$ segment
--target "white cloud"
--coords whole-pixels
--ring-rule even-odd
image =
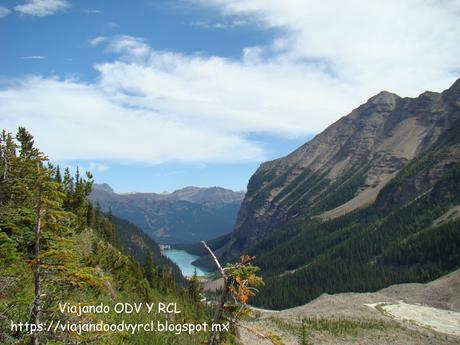
[[[192,125],[209,127],[220,130],[227,129],[235,133],[264,132],[293,135],[298,135],[319,130],[324,124],[323,115],[330,120],[338,116],[336,105],[329,106],[328,100],[331,96],[342,104],[354,105],[346,100],[352,94],[311,66],[302,66],[294,67],[276,62],[265,62],[261,64],[254,64],[250,61],[236,61],[214,56],[191,56],[170,52],[152,50],[144,40],[128,36],[120,36],[108,44],[108,50],[122,55],[122,59],[111,63],[100,64],[95,67],[100,72],[99,85],[114,101],[126,107],[138,107],[155,111],[178,122]],[[305,116],[306,112],[314,110],[315,118]]]
[[[36,77],[29,77],[0,92],[0,126],[14,132],[17,126],[25,126],[35,135],[37,145],[54,160],[62,161],[69,160],[81,160],[135,162],[156,164],[168,161],[203,162],[249,161],[261,157],[261,150],[255,145],[228,131],[214,132],[212,128],[179,122],[176,118],[169,118],[152,110],[125,106],[113,99],[113,94],[108,94],[97,85],[88,85],[72,80],[64,80]],[[229,157],[234,149],[236,153]]]
[[[87,170],[93,172],[104,172],[109,170],[111,168],[107,165],[102,163],[91,162],[89,163],[89,167],[88,169],[84,169],[82,170]]]
[[[188,24],[197,27],[205,28],[206,29],[226,29],[247,25],[248,23],[244,20],[239,19],[235,19],[233,20],[227,21],[223,21],[211,22],[206,20],[202,20],[194,21],[188,23],[184,23],[184,24]]]
[[[145,39],[126,35],[121,36],[117,36],[112,40],[110,42],[108,46],[109,51],[127,56],[130,58],[141,58],[145,57],[149,54],[151,50]]]
[[[2,18],[8,16],[11,12],[12,11],[7,8],[3,6],[0,6],[0,18]]]
[[[103,43],[107,40],[107,38],[103,36],[98,36],[88,40],[89,44],[92,46],[97,46]]]
[[[30,56],[24,56],[20,58],[25,59],[38,60],[45,59],[46,57],[42,55],[32,55]]]
[[[46,16],[54,14],[59,11],[64,10],[70,6],[69,2],[65,0],[27,0],[26,4],[17,5],[14,9],[22,14],[36,16]]]
[[[94,9],[87,9],[83,10],[83,13],[91,15],[89,14],[100,14],[101,12],[100,10]]]
[[[64,80],[41,77],[29,77],[0,91],[0,113],[9,115],[0,119],[0,125],[12,130],[19,124],[28,127],[37,137],[37,143],[55,159],[117,160],[156,163],[168,161],[205,162],[229,162],[261,160],[265,154],[258,144],[246,138],[253,133],[266,133],[283,136],[295,136],[320,131],[383,88],[407,96],[415,96],[427,89],[438,91],[447,88],[458,76],[460,69],[459,21],[460,9],[448,1],[402,1],[369,2],[316,1],[208,0],[204,4],[218,7],[228,19],[255,22],[262,28],[276,28],[276,36],[270,44],[244,48],[240,58],[231,59],[222,57],[153,50],[146,39],[129,36],[117,36],[94,44],[104,44],[105,51],[116,54],[115,60],[95,65],[98,75],[97,82],[87,84],[74,80]]]
[[[271,46],[262,48],[271,53],[276,52],[278,58],[292,65],[305,64],[319,64],[325,73],[329,73],[331,79],[335,78],[369,93],[375,93],[382,89],[388,89],[406,95],[415,95],[424,89],[443,89],[459,74],[460,64],[460,46],[458,42],[460,35],[460,6],[458,1],[432,0],[410,0],[406,1],[390,0],[381,2],[353,0],[344,2],[340,0],[319,1],[289,0],[202,0],[201,3],[214,6],[221,10],[224,15],[253,21],[264,27],[278,29],[279,35]]]

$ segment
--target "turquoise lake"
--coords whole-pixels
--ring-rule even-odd
[[[189,253],[183,250],[170,249],[164,251],[164,255],[166,256],[179,266],[184,276],[193,276],[195,268],[198,276],[202,276],[200,275],[205,275],[209,272],[197,267],[192,264],[193,261],[199,257]]]

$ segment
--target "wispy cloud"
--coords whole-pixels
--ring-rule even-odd
[[[104,172],[109,170],[111,168],[107,165],[102,163],[90,162],[89,167],[89,169],[86,169],[92,172]]]
[[[118,27],[118,23],[114,22],[107,22],[103,24],[103,30],[106,31],[111,31],[117,28]]]
[[[8,16],[11,12],[11,10],[3,6],[0,6],[0,18],[2,18]]]
[[[112,53],[108,61],[94,65],[98,74],[95,82],[91,83],[47,77],[28,77],[0,89],[0,114],[9,114],[0,118],[0,126],[12,130],[19,125],[27,126],[37,137],[37,143],[55,159],[82,159],[98,162],[106,160],[134,161],[155,164],[171,161],[192,162],[196,163],[258,161],[265,157],[264,148],[252,137],[256,133],[284,136],[297,136],[320,131],[374,94],[384,89],[412,97],[427,89],[440,90],[447,88],[458,76],[453,71],[460,70],[459,12],[450,1],[385,1],[377,5],[360,1],[324,1],[202,0],[204,5],[217,7],[225,18],[247,20],[277,33],[267,45],[249,46],[242,50],[240,57],[228,58],[220,56],[154,50],[146,39],[127,35],[110,37],[95,44]]]
[[[265,56],[281,59],[292,65],[303,63],[318,64],[334,78],[355,86],[364,86],[369,92],[377,92],[384,87],[400,93],[414,95],[422,86],[435,89],[447,86],[446,81],[456,76],[451,72],[460,68],[458,36],[460,38],[460,8],[457,1],[410,0],[406,1],[390,0],[378,3],[355,0],[344,2],[340,0],[323,1],[277,0],[199,0],[203,5],[216,7],[226,18],[235,18],[251,21],[262,28],[277,29],[277,34],[271,45],[260,47]]]
[[[84,9],[83,12],[84,13],[89,15],[94,14],[100,14],[101,12],[100,10],[96,9]]]
[[[128,59],[136,58],[140,58],[147,57],[151,53],[151,49],[144,38],[135,37],[127,35],[120,35],[111,40],[110,41],[107,48],[108,51],[120,54],[128,57]]]
[[[207,29],[226,29],[247,25],[247,21],[240,19],[233,19],[235,20],[217,21],[213,22],[205,20],[194,21],[185,23],[182,24],[186,24]]]
[[[69,2],[65,0],[27,0],[27,2],[21,5],[17,5],[14,9],[22,14],[26,15],[37,16],[46,16],[55,14],[57,12],[64,10],[70,6]]]
[[[45,57],[47,56],[39,55],[33,55],[29,56],[24,56],[20,58],[22,59],[26,59],[39,60],[47,58]]]
[[[153,164],[175,161],[186,162],[236,162],[253,161],[263,157],[261,149],[235,133],[224,130],[216,131],[211,127],[195,123],[182,122],[175,116],[169,117],[165,114],[140,106],[130,106],[117,99],[116,94],[98,84],[89,85],[72,80],[62,80],[49,78],[30,77],[18,81],[7,89],[0,91],[0,113],[7,115],[0,117],[0,127],[14,132],[19,125],[27,127],[36,137],[36,144],[50,155],[51,159],[58,161],[73,160],[139,162]]]
[[[98,36],[88,40],[88,43],[92,46],[97,46],[103,43],[107,40],[107,38],[103,36]]]

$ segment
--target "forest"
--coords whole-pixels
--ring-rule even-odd
[[[205,332],[178,335],[173,332],[144,332],[133,334],[126,332],[89,332],[80,334],[74,331],[53,332],[45,329],[41,332],[25,332],[11,327],[12,323],[48,324],[57,321],[78,324],[98,322],[100,317],[106,323],[165,321],[172,323],[199,323],[209,319],[209,313],[201,302],[196,281],[189,283],[180,275],[177,267],[160,255],[157,245],[132,224],[100,211],[99,207],[93,207],[88,199],[93,180],[89,171],[83,175],[78,169],[73,173],[67,168],[62,172],[59,167],[52,164],[46,155],[35,146],[33,136],[24,128],[19,128],[16,135],[3,131],[0,138],[0,344],[7,344],[174,344],[200,344],[208,338]],[[63,312],[58,307],[59,303],[90,305],[111,305],[115,302],[159,302],[176,302],[183,313],[177,314],[148,314],[144,312],[128,315],[111,312],[102,315],[88,314],[76,315]]]
[[[313,216],[293,221],[264,238],[250,250],[250,254],[257,256],[256,263],[261,267],[266,285],[255,298],[254,304],[265,308],[282,309],[306,303],[314,299],[323,293],[356,292],[376,291],[392,284],[412,282],[429,282],[460,267],[460,219],[453,217],[438,221],[453,207],[460,203],[460,163],[454,163],[446,168],[442,176],[429,192],[405,204],[391,207],[383,203],[383,198],[388,196],[409,178],[413,178],[413,172],[436,164],[436,154],[425,155],[401,171],[397,178],[383,190],[376,203],[332,220],[322,220],[318,217]]]

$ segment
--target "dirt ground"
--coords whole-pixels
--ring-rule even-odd
[[[373,345],[447,345],[460,344],[460,269],[446,276],[427,284],[401,284],[392,286],[374,293],[346,293],[331,295],[324,294],[306,305],[280,311],[271,311],[254,308],[255,320],[242,322],[244,327],[239,329],[241,342],[245,345],[273,344],[277,337],[286,345],[301,344],[346,345],[350,344]],[[254,333],[265,334],[267,338],[262,338]],[[302,320],[306,320],[302,328]]]

